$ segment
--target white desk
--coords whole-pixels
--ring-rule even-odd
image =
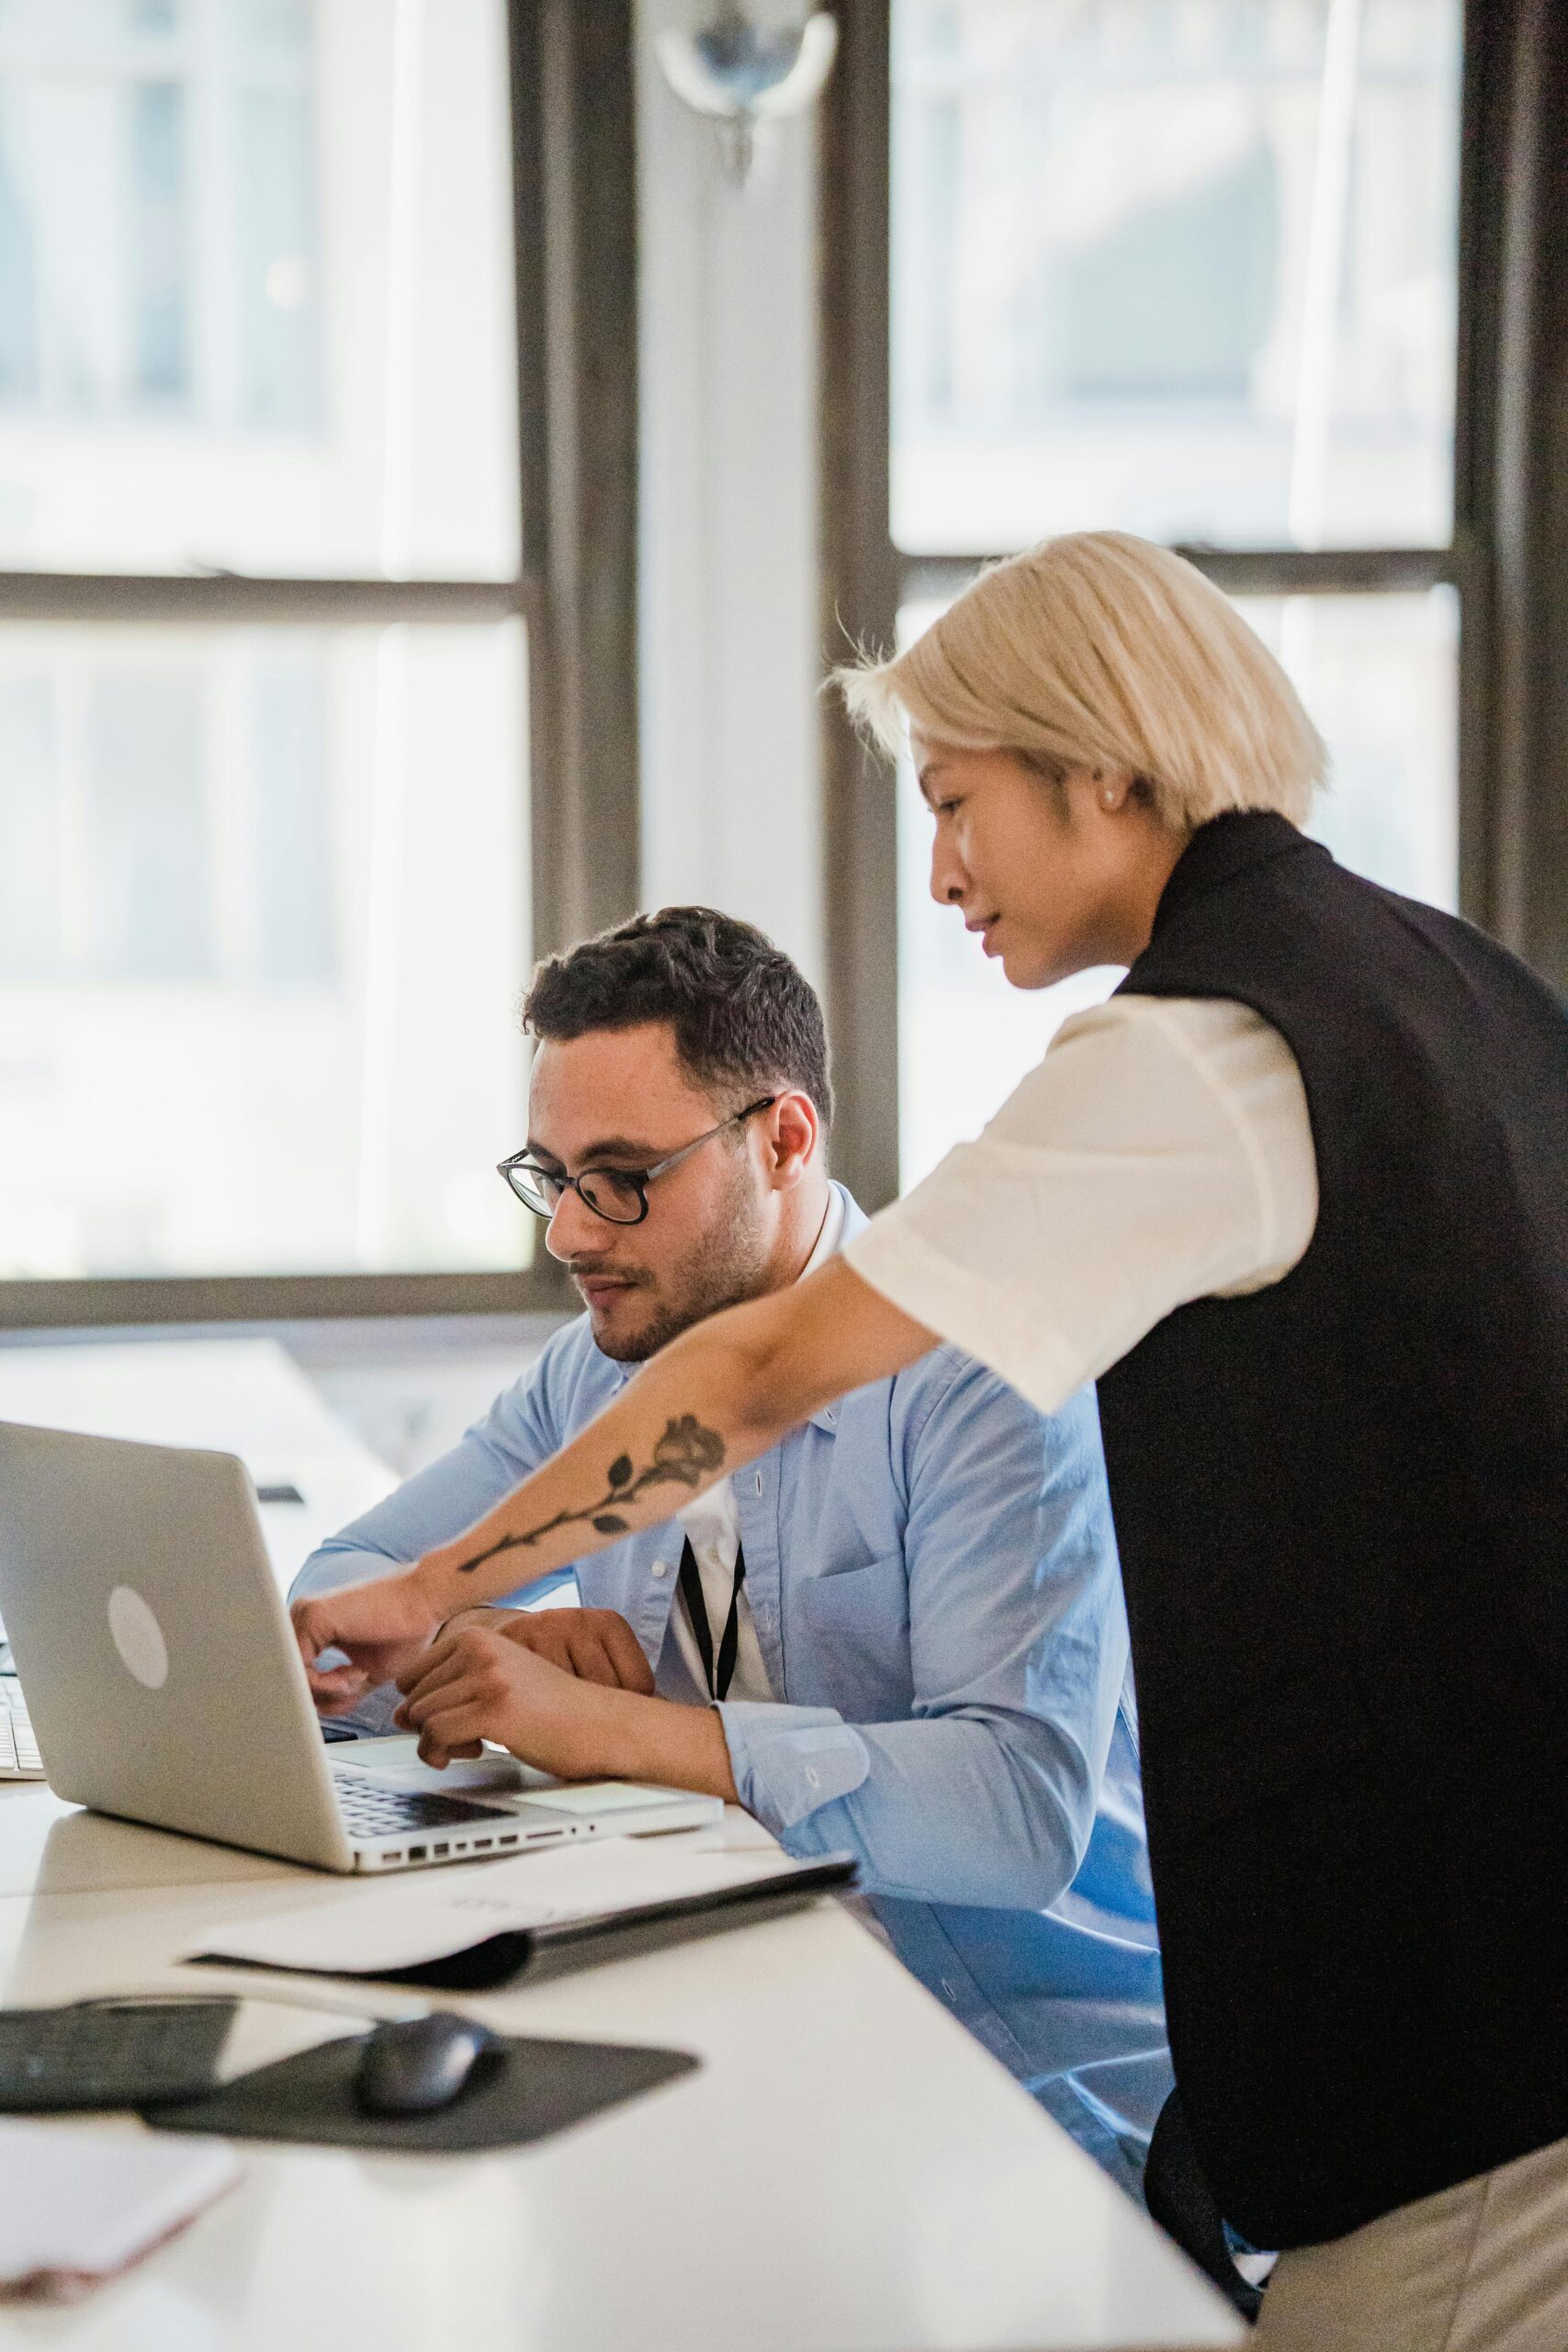
[[[259,1487],[292,1485],[300,1502],[263,1504],[260,1516],[275,1571],[285,1587],[318,1544],[389,1492],[394,1481],[382,1464],[342,1429],[318,1393],[276,1341],[265,1339],[99,1341],[0,1346],[0,1419],[152,1442],[217,1449],[240,1455]]]
[[[807,1913],[464,2006],[512,2031],[674,2044],[702,2056],[696,2075],[546,2143],[505,2155],[433,2159],[243,2145],[243,2185],[140,2268],[71,2311],[0,2311],[0,2342],[97,2352],[1044,2352],[1044,2347],[1220,2346],[1245,2341],[1243,2326],[1187,2264],[945,2012],[835,1903]],[[217,1920],[341,1894],[342,1883],[264,1860],[84,1815],[36,1787],[0,1791],[0,1993],[7,2003],[194,1980],[170,1958]],[[248,1987],[204,1969],[194,1985]],[[728,1836],[762,1835],[737,1815]]]

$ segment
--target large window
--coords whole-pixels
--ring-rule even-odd
[[[1314,827],[1346,862],[1385,884],[1452,908],[1458,899],[1457,604],[1451,564],[1461,17],[1450,0],[893,0],[891,96],[890,531],[906,582],[899,633],[914,634],[987,556],[1060,530],[1120,526],[1190,549],[1227,584],[1226,553],[1248,558],[1242,613],[1283,661],[1330,746],[1333,783]],[[924,897],[930,820],[907,777],[898,802],[900,1181],[908,1182],[993,1112],[1066,1015],[1114,984],[1112,972],[1021,1000]],[[1343,550],[1357,551],[1363,585],[1344,594]]]
[[[516,1266],[526,1237],[492,1166],[522,1136],[521,1043],[512,1016],[525,954],[527,862],[522,625],[486,628],[12,628],[0,633],[0,1081],[7,1147],[0,1170],[0,1275],[67,1278],[425,1272]]]
[[[439,12],[387,0],[8,0],[0,13],[0,563],[55,570],[511,579],[518,571],[517,432],[505,14],[502,0],[444,0]]]
[[[535,883],[550,907],[572,898],[558,811],[530,809],[529,762],[572,661],[571,614],[555,605],[543,508],[571,503],[552,475],[545,384],[572,386],[572,351],[544,366],[546,250],[576,235],[570,124],[546,157],[536,12],[490,0],[0,0],[0,1318],[521,1303],[546,1293],[528,1220],[492,1172],[524,1137],[524,1061],[514,1006],[536,943]],[[625,40],[624,10],[605,9],[600,38]],[[592,462],[592,434],[558,435]]]
[[[908,640],[994,559],[1063,529],[1122,526],[1179,548],[1204,570],[1280,657],[1328,743],[1333,775],[1314,827],[1351,867],[1481,922],[1560,986],[1568,984],[1568,621],[1562,595],[1568,301],[1557,256],[1568,191],[1561,124],[1568,93],[1568,0],[1522,0],[1504,10],[1452,0],[841,0],[840,67],[826,91],[822,233],[823,651]],[[824,705],[830,1010],[844,1102],[835,1150],[868,1206],[886,1199],[991,1112],[1085,989],[1019,1000],[925,899],[929,821],[906,776],[896,795],[828,696]]]
[[[1445,547],[1451,519],[1460,42],[1457,0],[915,0],[893,6],[893,537],[911,552],[1003,550],[1057,530],[1111,527],[1224,548]]]

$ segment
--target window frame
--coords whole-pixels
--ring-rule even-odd
[[[473,625],[522,617],[527,631],[533,956],[542,957],[636,910],[639,876],[637,625],[637,335],[632,0],[507,0],[522,555],[514,579],[342,579],[0,571],[0,622],[296,626],[305,623]],[[499,1271],[0,1280],[0,1329],[568,1311],[575,1302],[564,1271],[539,1248],[531,1265]]]
[[[1568,419],[1552,397],[1552,377],[1568,365],[1568,283],[1550,266],[1553,242],[1568,232],[1568,160],[1551,129],[1568,97],[1568,0],[1465,0],[1460,140],[1453,526],[1448,547],[1305,550],[1178,548],[1228,594],[1406,594],[1449,583],[1461,599],[1458,678],[1461,910],[1568,990]],[[892,543],[889,516],[891,0],[840,0],[840,61],[823,109],[820,189],[822,641],[829,663],[861,645],[891,646],[905,601],[951,598],[1003,549],[937,557],[908,554]],[[898,1186],[897,813],[889,763],[857,741],[833,695],[824,700],[823,758],[829,1023],[844,1113],[835,1136],[840,1170],[868,1210],[897,1196]]]

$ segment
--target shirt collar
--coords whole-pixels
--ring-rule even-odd
[[[828,1204],[819,1235],[799,1279],[816,1272],[837,1253],[844,1238],[850,1204],[849,1195],[837,1183],[830,1183]],[[836,1433],[838,1408],[837,1403],[824,1407],[809,1417],[809,1425],[831,1434]]]
[[[836,1254],[846,1238],[867,1221],[848,1191],[836,1182],[829,1182],[828,1203],[818,1237],[798,1279],[816,1272]],[[839,1407],[832,1403],[809,1416],[809,1425],[831,1434],[836,1433]],[[605,1358],[614,1374],[616,1393],[626,1385],[637,1366]]]
[[[817,1272],[835,1255],[842,1244],[847,1214],[847,1196],[837,1184],[830,1183],[826,1209],[818,1238],[799,1277],[802,1281]]]

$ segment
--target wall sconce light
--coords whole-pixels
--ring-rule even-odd
[[[727,169],[737,185],[744,183],[751,166],[756,123],[801,113],[818,98],[838,51],[838,27],[831,14],[820,10],[795,26],[766,28],[752,22],[739,7],[726,7],[711,25],[691,33],[668,28],[655,38],[657,60],[671,88],[689,107],[717,121]]]

